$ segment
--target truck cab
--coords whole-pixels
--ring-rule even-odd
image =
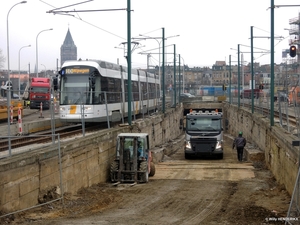
[[[39,109],[42,105],[43,109],[48,109],[50,108],[51,88],[50,78],[32,78],[30,83],[29,92],[29,97],[30,103],[29,105],[30,109]]]
[[[186,115],[185,132],[185,158],[188,159],[194,156],[215,156],[221,159],[223,158],[223,137],[222,116],[222,112],[212,111],[201,111],[197,112],[193,111]]]

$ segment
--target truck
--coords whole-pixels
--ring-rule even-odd
[[[152,156],[151,152],[149,148],[149,135],[146,133],[121,133],[117,135],[116,146],[116,151],[115,158],[111,164],[110,173],[111,181],[117,183],[124,183],[128,182],[137,183],[147,183],[150,176],[154,176],[155,172],[155,166],[152,160]]]
[[[29,104],[30,109],[40,109],[42,103],[42,108],[45,109],[49,109],[50,105],[51,95],[51,87],[50,78],[41,78],[37,77],[35,78],[31,78],[29,86],[29,92],[28,90],[29,95],[28,95],[30,103]]]
[[[223,159],[223,137],[222,114],[219,110],[191,111],[191,112],[186,115],[185,125],[184,129],[185,133],[185,147],[184,151],[186,160],[193,157],[208,156],[213,156]]]

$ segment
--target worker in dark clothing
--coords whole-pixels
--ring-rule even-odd
[[[238,137],[235,138],[233,144],[232,148],[233,150],[236,146],[237,152],[237,157],[239,161],[242,161],[243,157],[243,151],[246,144],[246,139],[243,137],[242,136],[243,133],[240,130]]]

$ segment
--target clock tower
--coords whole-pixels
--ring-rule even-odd
[[[70,60],[77,60],[77,49],[76,45],[75,45],[73,40],[69,29],[68,29],[63,45],[61,47],[61,66],[65,61]]]

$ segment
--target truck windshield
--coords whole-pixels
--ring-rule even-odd
[[[47,87],[31,87],[31,92],[38,93],[49,93],[49,88]]]
[[[200,118],[187,118],[187,120],[186,129],[189,131],[220,131],[222,126],[221,125],[221,119],[219,118],[208,118],[202,117]]]

